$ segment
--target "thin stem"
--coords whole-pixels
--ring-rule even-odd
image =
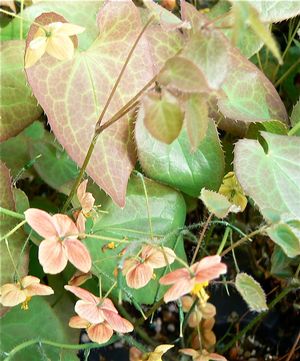
[[[139,319],[134,323],[134,327],[143,324],[145,320],[149,318],[149,316],[150,316],[164,303],[164,299],[162,298],[158,301],[145,313],[144,317],[142,317]]]
[[[300,340],[300,332],[299,332],[295,341],[289,353],[287,359],[286,357],[286,361],[290,361],[291,360],[293,355],[294,355],[295,351]]]
[[[220,353],[222,353],[222,354],[228,350],[243,336],[250,330],[251,330],[254,325],[260,321],[267,315],[269,310],[270,310],[279,302],[290,292],[294,289],[292,288],[287,287],[282,290],[279,294],[268,306],[268,311],[263,312],[261,313],[256,317],[246,326],[228,343],[222,348]]]
[[[203,239],[205,235],[206,231],[213,216],[212,212],[208,217],[205,223],[199,238],[198,243],[194,252],[193,257],[191,262],[191,266],[195,261],[197,256]]]
[[[21,0],[20,9],[20,17],[21,15],[20,24],[20,40],[23,40],[23,18],[24,4],[24,0]]]
[[[133,54],[133,53],[137,46],[142,36],[154,18],[154,16],[153,16],[149,18],[149,19],[138,36],[130,50],[130,51],[125,61],[117,79],[110,94],[104,107],[97,122],[96,127],[96,131],[99,126],[100,126],[104,116],[113,97],[121,80],[124,73]]]
[[[182,328],[183,328],[183,332],[184,332],[187,326],[189,317],[198,303],[198,298],[196,298],[193,303],[191,307],[187,313],[186,313]]]
[[[115,281],[110,288],[106,293],[104,297],[104,299],[108,297],[111,292],[115,287],[117,284],[117,282]]]
[[[0,243],[3,240],[8,238],[20,228],[26,223],[26,220],[24,220],[18,224],[11,230],[6,234],[0,238]]]
[[[16,14],[12,12],[7,11],[3,9],[0,9],[0,13],[4,13],[5,14],[16,18],[21,19],[24,21],[30,22],[30,23],[35,25],[43,29],[44,29],[43,25],[42,25],[38,23],[30,21],[32,20],[26,19],[25,19],[19,15]]]
[[[231,228],[227,226],[224,233],[222,240],[217,252],[217,255],[220,255],[224,248],[226,244],[228,237],[229,234],[231,230]]]
[[[25,219],[24,215],[21,214],[11,210],[1,207],[0,208],[0,213],[2,213],[9,216],[19,219],[23,220]]]
[[[32,345],[38,344],[42,344],[51,346],[64,349],[77,350],[91,349],[96,348],[100,348],[106,346],[115,342],[120,339],[120,336],[116,335],[114,335],[109,341],[103,344],[96,343],[76,344],[64,344],[48,340],[42,340],[38,338],[23,342],[12,349],[10,352],[6,353],[7,356],[4,361],[8,361],[11,360],[12,356],[24,349]]]
[[[258,234],[263,232],[267,227],[268,226],[264,226],[259,229],[254,231],[242,238],[226,249],[221,253],[221,257],[222,257],[233,249],[239,246],[248,240],[252,241],[251,240],[251,236],[252,237]]]
[[[15,273],[17,276],[19,282],[21,283],[21,278],[17,269],[17,267],[12,256],[8,243],[8,241],[9,240],[5,239],[5,242],[9,256],[15,271]]]
[[[282,76],[277,80],[275,84],[274,83],[275,88],[279,85],[280,85],[283,80],[300,64],[300,59],[298,59]]]
[[[99,134],[94,134],[93,138],[91,142],[87,153],[82,166],[80,172],[75,181],[72,188],[70,193],[62,209],[62,213],[65,213],[70,203],[73,198],[78,187],[80,183],[91,157],[98,138]]]

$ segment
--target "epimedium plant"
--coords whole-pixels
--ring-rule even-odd
[[[121,338],[130,345],[130,361],[191,358],[195,360],[226,360],[225,353],[249,328],[243,330],[225,345],[217,345],[213,327],[217,309],[209,302],[210,286],[217,282],[225,287],[234,286],[253,312],[259,313],[252,325],[298,285],[300,246],[300,228],[299,101],[295,104],[290,117],[273,83],[277,86],[288,77],[299,62],[277,78],[278,73],[292,44],[299,53],[299,23],[291,19],[286,49],[283,53],[269,28],[273,23],[292,18],[300,14],[299,3],[252,1],[219,1],[208,11],[199,10],[196,3],[164,1],[160,5],[152,1],[108,0],[104,1],[36,2],[29,4],[21,1],[18,15],[13,2],[0,2],[11,10],[0,9],[2,13],[14,17],[3,29],[1,76],[4,82],[1,100],[1,304],[1,357],[6,360],[32,360],[49,359],[76,360],[75,350],[88,350],[113,343]],[[257,235],[267,237],[275,243],[271,261],[271,273],[284,279],[286,287],[268,304],[264,290],[252,275],[240,271],[234,250]],[[145,327],[160,306],[174,301],[178,308],[179,325],[178,339],[159,344],[150,338]],[[47,196],[30,197],[35,191],[27,189],[26,194],[15,186],[25,178],[34,183],[38,176],[52,190],[52,200]],[[263,221],[251,232],[236,221],[246,208],[259,209]],[[273,62],[273,79],[265,75],[260,55],[264,48]],[[203,222],[198,216],[196,225],[186,221],[197,207],[197,197],[207,215]],[[224,225],[225,229],[214,245],[209,245],[215,225]],[[92,343],[79,344],[76,329],[85,329]],[[228,253],[233,255],[235,271],[228,272]],[[202,229],[197,237],[191,232],[198,227]],[[44,128],[45,119],[50,124],[51,132]],[[234,241],[233,232],[242,237]],[[75,303],[70,293],[79,298]]]

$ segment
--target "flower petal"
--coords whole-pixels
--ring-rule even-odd
[[[180,268],[167,274],[160,279],[159,282],[164,285],[169,285],[177,282],[182,279],[191,279],[190,274],[188,270],[184,268]]]
[[[76,226],[80,234],[85,233],[85,227],[86,219],[83,213],[80,211],[77,218],[76,222]]]
[[[114,330],[118,332],[123,333],[132,332],[133,330],[133,325],[127,320],[116,313],[110,311],[104,310],[103,309],[103,314],[105,319],[112,328]]]
[[[33,208],[29,208],[24,212],[26,221],[31,227],[34,230],[40,235],[45,238],[50,238],[57,237],[58,233],[52,216],[50,216],[47,212],[37,209]]]
[[[88,181],[88,179],[85,179],[85,180],[81,182],[77,189],[77,197],[80,203],[84,196],[85,195]]]
[[[176,300],[182,296],[189,293],[193,288],[194,282],[194,280],[190,279],[180,279],[166,292],[164,296],[164,300],[166,303],[172,301]]]
[[[88,291],[82,288],[75,286],[65,285],[64,288],[69,291],[73,293],[76,296],[81,299],[92,303],[97,304],[100,302],[100,298],[98,297],[97,297]]]
[[[90,255],[87,249],[83,243],[76,239],[67,239],[63,242],[67,252],[67,256],[70,262],[77,268],[81,271],[86,273],[90,271],[92,263]]]
[[[220,256],[209,256],[204,258],[199,262],[193,265],[191,268],[195,267],[194,268],[196,275],[196,281],[199,283],[205,282],[217,278],[222,274],[224,274],[227,272],[227,268],[226,264],[220,262],[221,259]]]
[[[39,37],[37,38],[32,40],[30,44],[27,48],[25,56],[25,68],[28,68],[34,65],[44,54],[46,50],[47,45],[47,41],[46,37]]]
[[[150,266],[146,263],[141,263],[136,266],[132,268],[127,272],[126,277],[126,281],[129,287],[137,289],[140,288],[144,287],[150,281],[153,274],[153,270],[151,266]]]
[[[142,258],[144,258],[147,263],[148,264],[153,268],[161,268],[173,263],[176,257],[176,256],[173,250],[167,247],[160,247],[144,246],[142,250]]]
[[[86,282],[88,279],[92,278],[92,274],[90,272],[86,273],[80,272],[82,271],[77,270],[75,273],[68,282],[68,285],[73,286],[79,286]]]
[[[118,314],[118,312],[113,303],[109,298],[104,298],[106,299],[103,299],[100,307],[102,311],[103,310],[104,312],[104,310],[112,312]]]
[[[24,291],[20,289],[20,287],[16,284],[6,284],[1,287],[1,304],[4,306],[8,307],[12,307],[17,305],[25,301],[26,299],[26,295]]]
[[[47,53],[55,58],[59,60],[69,60],[73,58],[74,52],[74,45],[71,39],[67,36],[61,35],[57,35],[55,34],[49,38],[46,50]]]
[[[104,321],[104,318],[103,313],[99,306],[93,303],[81,300],[80,300],[76,302],[75,307],[75,312],[82,318],[88,321],[93,324],[96,324]]]
[[[39,249],[39,253],[38,255],[39,261],[42,266],[45,273],[54,274],[60,273],[66,266],[68,260],[67,255],[61,241],[55,241],[45,240],[40,243]]]
[[[49,295],[54,294],[54,292],[52,288],[48,286],[40,284],[31,284],[23,291],[25,291],[27,296],[31,297],[36,295],[45,296]]]
[[[107,342],[112,337],[113,333],[113,331],[111,327],[105,322],[94,325],[92,325],[87,329],[87,333],[91,341],[96,342],[100,344]]]
[[[79,34],[85,31],[85,28],[75,24],[67,23],[62,23],[62,24],[55,32],[55,36],[58,34],[63,35],[70,36]]]
[[[73,328],[81,328],[79,329],[87,328],[90,324],[89,322],[85,320],[78,316],[72,316],[69,322],[69,326]]]
[[[58,233],[61,238],[69,237],[73,236],[76,239],[79,233],[77,228],[75,224],[71,218],[66,215],[62,214],[56,214],[53,216],[53,220]]]
[[[32,276],[28,275],[29,276],[26,276],[21,279],[21,283],[23,288],[27,288],[29,286],[33,284],[38,284],[40,283],[40,279],[37,277]]]

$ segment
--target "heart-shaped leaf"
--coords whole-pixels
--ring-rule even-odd
[[[236,213],[240,211],[240,208],[230,202],[229,201],[225,196],[219,193],[204,189],[202,189],[201,192],[200,198],[209,211],[215,215],[219,218],[223,218],[227,216],[229,212],[232,212]]]
[[[294,17],[300,14],[300,9],[298,1],[287,1],[277,0],[273,1],[257,0],[249,0],[248,2],[257,10],[260,15],[261,20],[264,22],[277,22]]]
[[[129,181],[125,208],[121,209],[114,204],[103,192],[90,188],[96,200],[96,204],[101,204],[101,209],[107,213],[99,213],[93,225],[92,232],[96,236],[102,236],[103,240],[96,239],[91,236],[83,240],[89,250],[93,260],[95,274],[102,275],[102,285],[107,291],[115,280],[114,271],[121,262],[124,248],[132,249],[133,254],[137,254],[141,247],[138,242],[154,242],[163,241],[164,246],[171,247],[180,258],[185,259],[185,254],[181,237],[173,236],[177,229],[184,225],[186,208],[184,200],[180,193],[166,186],[161,185],[144,177],[144,182],[147,194],[147,199],[145,192],[142,178],[138,176],[132,176]],[[139,303],[151,304],[156,300],[162,297],[164,288],[159,285],[158,280],[166,270],[162,268],[155,270],[156,278],[143,288],[135,290],[127,287],[123,276],[121,288],[126,290],[123,296],[130,295]],[[111,242],[111,237],[121,240],[119,244],[115,241],[116,248],[104,246]],[[172,270],[181,265],[176,262],[171,265]],[[155,238],[151,240],[151,228]],[[118,292],[114,290],[113,294],[117,296]],[[132,242],[128,243],[122,243],[123,240]]]
[[[29,308],[26,312],[17,306],[15,307],[0,320],[1,351],[8,353],[16,346],[26,341],[33,339],[43,339],[59,343],[69,343],[73,341],[71,337],[72,332],[67,323],[61,322],[55,310],[50,306],[46,300],[39,296],[32,298],[29,304]],[[78,359],[74,351],[65,351],[59,348],[43,344],[36,343],[19,352],[14,354],[10,359],[12,361],[28,361],[55,360],[76,361]]]
[[[139,160],[143,169],[148,176],[161,182],[172,186],[181,190],[189,195],[197,197],[203,187],[218,190],[222,181],[224,169],[224,157],[214,122],[210,120],[205,138],[201,141],[195,152],[191,153],[191,147],[187,132],[184,128],[177,139],[170,145],[164,144],[154,139],[144,126],[143,119],[142,108],[140,110],[136,124],[135,133]]]
[[[269,308],[266,303],[266,296],[262,288],[258,282],[254,280],[251,276],[245,273],[239,273],[236,278],[235,285],[237,289],[245,301],[248,305],[251,311],[261,312],[265,311]]]
[[[147,128],[152,135],[157,139],[164,143],[170,144],[177,138],[181,130],[184,116],[176,97],[175,97],[168,93],[164,93],[162,96],[155,94],[150,94],[144,97],[142,102],[142,106],[144,110],[145,117],[144,118],[144,123]]]
[[[267,219],[270,212],[274,212],[280,214],[290,213],[291,217],[298,218],[300,213],[300,166],[299,159],[300,139],[297,137],[292,137],[261,132],[262,137],[266,140],[268,150],[266,152],[260,143],[256,140],[250,140],[244,139],[237,142],[234,153],[234,168],[239,181],[246,194],[253,198],[263,214]]]
[[[0,142],[18,134],[41,115],[42,111],[41,107],[37,105],[37,100],[31,95],[31,90],[26,81],[24,73],[24,56],[25,42],[16,40],[1,43],[0,54],[1,52],[1,105],[0,110],[1,114],[0,137]]]
[[[58,61],[45,54],[40,61],[33,66],[27,69],[27,76],[34,93],[42,106],[48,117],[49,122],[55,135],[71,157],[78,165],[82,165],[94,134],[95,126],[113,88],[129,53],[141,32],[143,27],[138,10],[130,0],[120,2],[108,1],[100,10],[97,19],[100,34],[85,52],[76,52],[75,57],[69,61]],[[128,179],[135,162],[135,152],[128,124],[130,118],[126,115],[116,123],[104,131],[99,137],[87,168],[87,172],[99,186],[107,192],[119,206],[124,206],[126,190]],[[108,107],[102,122],[102,125],[139,92],[153,77],[153,56],[157,56],[157,52],[151,54],[147,38],[142,35],[131,57],[116,91]],[[55,21],[56,14],[43,14],[36,20],[43,24]],[[32,39],[37,28],[33,25],[28,35],[27,46]],[[171,53],[168,47],[167,56]],[[154,47],[154,41],[150,42]]]

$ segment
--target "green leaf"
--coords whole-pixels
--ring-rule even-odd
[[[287,1],[277,0],[273,1],[257,0],[250,0],[249,3],[255,8],[256,8],[260,16],[261,21],[266,22],[277,22],[291,18],[296,16],[300,14],[300,9],[298,1]]]
[[[262,288],[258,282],[254,280],[251,276],[245,273],[240,273],[236,276],[235,285],[237,289],[252,312],[253,311],[260,312],[265,311],[269,308],[266,303],[266,296]]]
[[[208,107],[206,99],[202,95],[198,94],[193,94],[188,97],[185,103],[185,124],[190,142],[191,146],[191,151],[195,152],[201,142],[205,137],[208,127]]]
[[[26,81],[24,70],[24,57],[25,41],[16,41],[8,41],[1,44],[0,52],[1,56],[1,105],[0,110],[1,114],[0,137],[0,142],[18,134],[26,127],[40,116],[43,110],[38,105],[36,99],[32,96],[32,92]]]
[[[42,179],[48,184],[55,189],[58,190],[66,183],[75,179],[79,172],[77,165],[73,162],[62,148],[55,140],[54,136],[48,132],[45,132],[44,137],[28,144],[30,157],[32,159],[41,155],[34,164],[34,168]]]
[[[152,137],[144,126],[142,119],[142,112],[139,112],[136,124],[135,133],[139,160],[143,169],[148,176],[163,183],[179,189],[189,195],[197,197],[203,187],[218,190],[222,182],[224,167],[224,157],[214,122],[210,120],[208,126],[207,134],[193,154],[190,150],[190,142],[186,130],[183,129],[178,138],[170,145],[163,144]]]
[[[228,200],[224,195],[208,190],[202,188],[200,198],[205,205],[208,210],[219,218],[223,218],[227,216],[229,212],[233,212],[236,213],[241,209],[230,202]]]
[[[293,232],[293,229],[286,224],[276,224],[274,225],[273,225],[267,229],[267,233],[269,236],[275,243],[281,247],[288,257],[292,258],[297,256],[300,255],[300,235],[299,237],[300,232],[298,232],[298,235]]]
[[[44,298],[37,296],[30,301],[29,310],[25,311],[18,306],[15,307],[0,320],[0,328],[1,348],[3,352],[8,352],[21,343],[34,339],[43,339],[60,343],[68,343],[72,342],[69,333],[70,329],[67,323],[61,322],[55,311]],[[68,357],[65,356],[66,352],[57,347],[36,343],[35,345],[30,346],[18,353],[9,360],[14,361],[41,361],[42,359],[49,360],[59,360],[63,359],[67,361],[76,361],[77,358],[74,350],[72,353],[68,352]]]
[[[265,131],[269,133],[283,135],[287,135],[288,130],[286,125],[280,121],[276,120],[269,120],[271,121],[267,121],[260,123],[251,123],[247,131],[246,138],[257,139],[260,135],[260,131]]]
[[[9,249],[14,261],[18,268],[18,273],[22,276],[27,274],[28,264],[28,248],[26,248],[21,257],[21,253],[26,237],[26,236],[23,230],[20,228],[8,238]],[[15,211],[16,209],[14,197],[9,170],[4,163],[0,161],[0,187],[1,191],[0,196],[0,206],[10,210]],[[3,239],[0,244],[1,252],[1,262],[0,285],[8,283],[14,282],[15,269],[8,252],[5,241]],[[2,238],[5,235],[15,227],[20,221],[10,216],[0,213],[0,234]]]
[[[122,259],[120,253],[126,246],[133,254],[137,254],[140,249],[141,242],[156,242],[163,240],[165,246],[171,247],[181,259],[185,259],[185,254],[181,237],[174,236],[177,230],[184,225],[186,210],[185,202],[181,194],[170,188],[159,184],[147,178],[144,179],[148,197],[149,211],[153,232],[155,239],[151,241],[151,235],[147,207],[147,203],[141,177],[136,176],[132,176],[129,182],[126,200],[126,206],[122,209],[118,207],[102,192],[90,188],[96,200],[96,204],[101,204],[101,209],[108,213],[99,213],[94,222],[92,233],[99,236],[104,236],[104,240],[100,240],[92,237],[86,238],[84,241],[90,252],[93,260],[100,270],[94,269],[96,275],[102,274],[102,285],[107,291],[115,280],[114,271]],[[121,288],[127,290],[124,296],[131,294],[138,303],[152,304],[157,299],[161,298],[165,289],[159,286],[158,280],[166,270],[162,268],[155,270],[156,278],[143,288],[136,290],[127,287],[125,279],[122,276],[122,281]],[[108,237],[113,237],[122,240],[126,239],[132,242],[128,243],[119,243],[115,242],[118,248],[112,249],[101,248],[111,241]],[[172,269],[179,267],[181,264],[175,263],[171,265]],[[118,292],[114,290],[113,295],[117,296]]]
[[[161,96],[157,94],[152,94],[146,95],[143,99],[142,104],[144,112],[144,123],[146,127],[152,135],[154,137],[161,142],[169,144],[173,142],[178,136],[181,130],[184,116],[179,104],[176,98],[170,94],[166,93]]]
[[[299,157],[300,139],[297,137],[292,137],[261,132],[262,136],[266,142],[268,150],[265,152],[259,141],[244,139],[238,141],[235,147],[234,167],[236,175],[240,183],[246,194],[253,198],[263,215],[267,218],[269,213],[289,214],[293,218],[298,218],[300,213],[300,168]]]
[[[293,276],[293,272],[291,266],[292,260],[286,256],[281,247],[275,245],[272,255],[271,260],[271,269],[270,271],[273,276],[283,278],[288,278]]]
[[[191,60],[178,56],[172,58],[167,61],[164,67],[159,75],[158,80],[161,84],[169,88],[189,93],[208,92],[209,88],[204,75],[200,70]]]

